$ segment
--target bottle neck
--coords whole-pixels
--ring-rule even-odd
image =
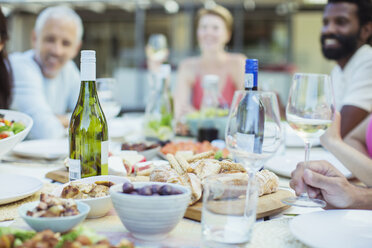
[[[155,91],[157,95],[165,93],[168,89],[168,85],[167,78],[159,75],[157,77],[157,81],[155,87]]]
[[[80,77],[82,82],[85,81],[96,81],[96,63],[94,62],[83,62],[85,63],[81,63],[80,68]]]
[[[245,75],[245,79],[244,86],[246,91],[256,91],[257,89],[257,71],[255,70],[251,71],[246,71]]]
[[[80,68],[81,83],[80,96],[80,101],[84,101],[84,99],[93,98],[97,99],[96,82],[96,63],[91,61],[86,61],[88,62],[82,62]]]
[[[95,103],[98,98],[96,87],[96,82],[94,81],[82,81],[81,84],[79,100],[81,102],[89,104],[89,103]],[[93,102],[92,101],[92,99],[96,99]]]

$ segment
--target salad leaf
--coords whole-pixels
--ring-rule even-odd
[[[6,125],[4,126],[0,126],[0,132],[9,131],[11,130],[11,127]]]
[[[67,241],[74,241],[78,236],[83,235],[89,238],[90,241],[94,244],[101,240],[105,239],[105,237],[101,235],[98,235],[94,230],[84,226],[80,225],[79,226],[75,228],[69,232],[63,235],[62,235],[60,240],[56,246],[56,248],[61,248],[64,242]]]
[[[25,128],[25,127],[22,123],[16,122],[12,125],[12,126],[11,130],[15,133],[13,134],[16,134],[24,130]]]
[[[217,159],[215,160],[223,159],[223,154],[222,150],[218,150],[215,154],[214,158]]]

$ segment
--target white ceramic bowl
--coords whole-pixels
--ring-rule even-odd
[[[180,185],[155,182],[133,182],[134,188],[139,188],[148,185],[169,185],[180,190],[185,193],[176,195],[156,196],[130,195],[122,193],[122,185],[113,185],[110,189],[111,198],[115,209],[121,221],[128,231],[129,231],[137,238],[145,240],[157,240],[165,238],[170,231],[176,226],[178,222],[182,219],[190,201],[190,190],[187,188]]]
[[[112,209],[112,202],[110,199],[110,195],[106,195],[108,196],[94,198],[82,199],[75,199],[75,201],[80,202],[87,203],[90,207],[90,211],[87,217],[88,218],[96,218],[104,216]],[[121,185],[124,183],[129,181],[127,178],[118,176],[107,175],[105,176],[97,176],[80,179],[74,182],[93,183],[97,181],[110,181],[116,184],[120,184]],[[53,195],[60,197],[63,189],[65,186],[69,185],[69,183],[65,183],[59,187],[54,191],[53,190]]]
[[[40,231],[48,229],[52,230],[54,232],[65,232],[71,229],[83,221],[86,217],[90,209],[90,207],[86,204],[81,202],[77,202],[77,206],[80,213],[78,215],[61,217],[37,217],[27,216],[27,211],[32,211],[39,203],[39,201],[35,202],[32,202],[24,204],[18,209],[20,215],[27,224],[36,231]]]
[[[4,115],[4,118],[11,121],[14,120],[14,121],[23,123],[25,125],[25,129],[22,131],[13,136],[4,139],[0,139],[0,157],[11,150],[17,144],[23,140],[27,135],[31,129],[33,125],[33,121],[31,117],[23,113],[14,111],[0,109],[0,114]]]

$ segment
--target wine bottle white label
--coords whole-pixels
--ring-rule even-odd
[[[69,179],[70,181],[74,180],[81,179],[81,164],[79,159],[69,159]]]
[[[245,76],[245,88],[253,88],[254,84],[254,74],[250,73],[246,73]]]
[[[102,141],[101,144],[101,175],[108,175],[108,157],[109,145],[109,141]]]
[[[237,132],[236,137],[237,146],[241,149],[245,151],[245,152],[254,153],[254,146],[255,138],[254,134],[246,134]]]

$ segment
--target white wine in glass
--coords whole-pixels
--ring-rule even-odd
[[[287,121],[291,127],[305,142],[305,167],[308,161],[312,142],[323,134],[331,124],[333,120],[335,112],[335,107],[333,89],[331,80],[328,75],[320,74],[316,74],[296,73],[293,78],[293,82],[290,91],[286,112]],[[283,199],[283,202],[289,205],[304,207],[325,207],[326,203],[322,200],[309,198],[306,192],[297,197]]]

